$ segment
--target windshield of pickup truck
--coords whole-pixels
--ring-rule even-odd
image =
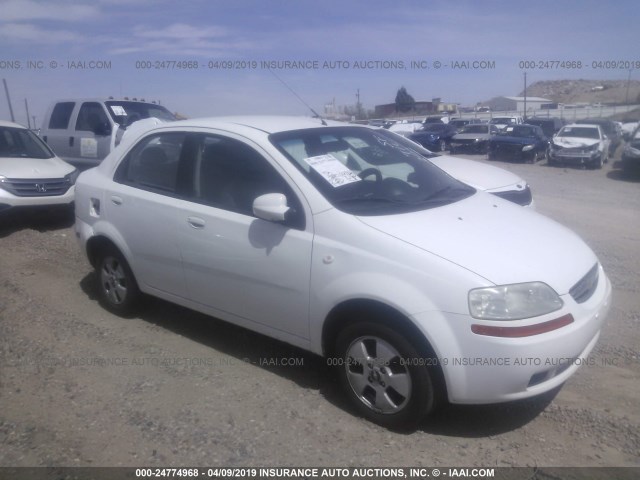
[[[114,121],[125,127],[133,123],[138,120],[149,118],[157,118],[161,120],[170,121],[176,120],[175,116],[163,106],[158,104],[130,101],[118,101],[114,100],[105,102],[108,108],[107,109]]]

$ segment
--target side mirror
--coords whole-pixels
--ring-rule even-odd
[[[93,132],[95,135],[104,136],[110,135],[112,133],[111,126],[107,123],[99,123],[94,127]]]
[[[255,199],[253,203],[253,212],[256,217],[268,221],[273,221],[277,222],[285,220],[285,215],[290,209],[287,204],[287,200],[285,194],[275,193],[269,193],[260,196]]]

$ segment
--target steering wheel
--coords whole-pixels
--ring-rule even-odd
[[[358,173],[358,176],[363,180],[367,177],[373,175],[376,177],[376,182],[381,182],[382,180],[382,176],[381,171],[375,168],[371,167],[365,169]]]

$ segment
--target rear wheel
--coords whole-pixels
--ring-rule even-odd
[[[96,264],[96,271],[98,279],[98,289],[100,303],[108,310],[118,315],[129,315],[134,311],[140,298],[141,294],[134,276],[128,264],[121,253],[115,248],[107,248],[100,255]]]
[[[439,151],[443,152],[445,151],[447,147],[446,142],[445,140],[440,140],[439,143]]]
[[[401,334],[384,325],[371,322],[363,322],[349,325],[339,334],[336,344],[336,360],[341,386],[353,405],[363,416],[384,427],[398,429],[413,429],[433,409],[435,402],[434,385],[425,356],[420,354],[419,349]]]

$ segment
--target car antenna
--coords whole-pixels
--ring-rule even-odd
[[[320,119],[323,126],[329,126],[324,119],[308,104],[283,80],[272,70],[269,68],[268,70],[273,74],[275,78],[279,80],[292,94],[312,112],[316,118]]]

